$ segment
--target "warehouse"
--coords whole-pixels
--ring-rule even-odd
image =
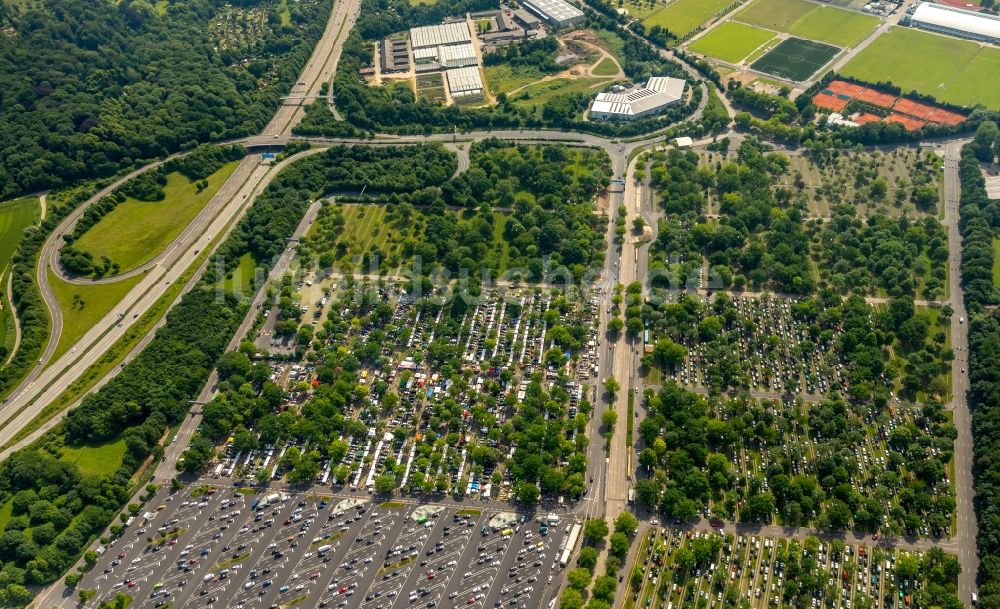
[[[462,67],[479,64],[472,43],[465,43],[452,45],[414,49],[413,56],[417,71],[426,71]]]
[[[582,23],[586,20],[583,12],[563,0],[521,0],[522,6],[542,19],[555,29],[561,29],[571,27]]]
[[[978,41],[996,44],[1000,44],[1000,17],[975,12],[927,2],[922,2],[917,5],[909,19],[910,24],[914,27],[930,31]]]
[[[444,72],[447,76],[448,88],[452,98],[483,98],[483,84],[478,67],[461,67]]]
[[[412,50],[459,44],[471,43],[472,39],[471,33],[466,22],[462,21],[442,25],[418,27],[410,29],[410,42]]]
[[[591,118],[605,120],[632,120],[661,113],[666,108],[683,100],[686,80],[668,77],[651,77],[645,86],[619,92],[599,93],[592,103],[589,114]]]

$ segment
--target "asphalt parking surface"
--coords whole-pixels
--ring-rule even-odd
[[[507,536],[487,525],[501,510],[476,506],[419,504],[408,502],[373,503],[367,495],[356,499],[292,494],[286,500],[259,510],[251,507],[257,497],[222,488],[212,494],[192,497],[193,486],[170,495],[162,489],[146,506],[155,516],[145,525],[141,514],[77,586],[99,591],[88,605],[112,598],[121,590],[133,597],[132,608],[153,609],[171,603],[173,607],[328,607],[342,609],[535,609],[547,605],[559,583],[559,555],[569,521],[564,518],[543,537],[533,516],[504,511],[516,520]],[[160,546],[145,541],[163,531],[174,541]]]

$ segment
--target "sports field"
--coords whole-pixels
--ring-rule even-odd
[[[721,24],[689,45],[690,50],[701,54],[710,56],[732,64],[737,64],[756,49],[774,38],[775,34],[767,30],[736,22],[727,22]]]
[[[750,66],[755,70],[783,78],[799,82],[807,80],[811,76],[839,52],[839,48],[817,42],[795,38],[787,38]]]
[[[776,31],[787,32],[792,25],[818,6],[803,0],[756,0],[733,17],[736,20]]]
[[[811,3],[804,0],[757,0],[736,15],[735,19],[750,24],[800,37],[845,47],[855,45],[872,32],[880,24],[880,19],[875,16]]]
[[[703,24],[731,4],[733,0],[676,0],[676,1],[654,12],[642,21],[647,29],[655,25],[666,29],[679,37],[683,37]]]
[[[914,91],[931,95],[940,101],[969,106],[982,104],[993,109],[1000,109],[1000,86],[984,86],[985,83],[995,83],[1000,70],[1000,49],[989,47],[982,48],[976,43],[907,28],[898,27],[882,35],[840,70],[845,75],[869,82],[890,81],[905,92]]]
[[[179,173],[170,174],[164,190],[166,196],[164,200],[156,202],[141,201],[130,198],[120,204],[80,237],[74,245],[76,249],[90,252],[96,262],[104,255],[120,265],[120,272],[125,272],[140,266],[160,253],[183,231],[211,199],[240,163],[235,161],[226,165],[207,178],[208,187],[198,192],[195,183]]]

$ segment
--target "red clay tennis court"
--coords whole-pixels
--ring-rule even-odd
[[[849,100],[825,93],[826,92],[820,92],[815,95],[812,100],[813,104],[820,108],[830,110],[835,112],[839,112],[845,108],[849,101]]]
[[[872,113],[864,112],[853,120],[861,124],[882,121],[901,123],[908,130],[917,130],[930,123],[954,126],[964,121],[966,117],[958,113],[910,99],[889,94],[867,87],[839,80],[833,80],[821,91],[814,96],[813,104],[820,108],[838,112],[842,111],[852,99],[893,111],[889,118],[883,119]]]
[[[927,125],[925,121],[918,120],[910,117],[894,113],[884,119],[886,123],[899,123],[906,129],[909,131],[915,131],[920,129]]]

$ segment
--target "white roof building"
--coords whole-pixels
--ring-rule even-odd
[[[686,80],[669,77],[651,77],[645,86],[618,93],[599,93],[592,103],[589,117],[604,120],[633,120],[658,113],[683,99]]]
[[[410,29],[410,36],[411,48],[415,50],[421,48],[466,43],[471,43],[472,37],[470,30],[466,22],[462,21],[440,25],[419,27]]]
[[[464,67],[448,70],[445,73],[447,77],[449,92],[453,98],[458,98],[474,96],[483,96],[483,84],[479,68],[474,66],[472,67]]]
[[[433,69],[439,66],[443,68],[450,68],[474,65],[478,63],[474,47],[471,42],[442,46],[418,48],[413,50],[414,63],[420,65],[428,64],[428,68]]]
[[[570,27],[586,21],[583,11],[563,0],[521,0],[522,6],[556,28]]]
[[[912,26],[927,30],[975,40],[1000,44],[1000,17],[928,2],[920,2],[916,7],[909,19]]]

